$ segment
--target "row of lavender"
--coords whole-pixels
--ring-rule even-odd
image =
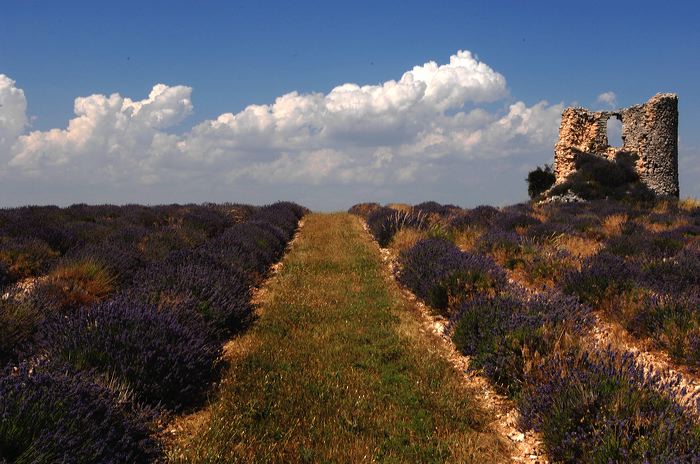
[[[461,247],[489,255],[527,286],[557,288],[580,299],[624,326],[629,332],[655,347],[666,350],[675,360],[692,368],[700,368],[700,215],[700,207],[691,203],[660,202],[648,204],[628,204],[602,201],[582,204],[519,205],[499,210],[486,205],[465,211],[455,207],[432,204],[420,205],[410,213],[386,209],[377,212],[374,221],[378,237],[405,226],[421,228],[457,242]],[[385,215],[392,220],[376,220]]]
[[[631,333],[655,347],[666,350],[675,360],[692,368],[700,367],[700,207],[681,208],[675,202],[631,206],[618,203],[598,202],[584,205],[553,205],[537,208],[521,206],[515,211],[498,212],[479,227],[489,230],[474,243],[476,248],[495,257],[529,285],[540,284],[558,288],[603,312],[607,318],[618,322]]]
[[[394,245],[400,248],[396,278],[437,311],[450,318],[449,330],[458,349],[471,357],[471,366],[484,372],[499,389],[517,402],[524,426],[540,431],[553,460],[565,462],[697,462],[700,458],[700,427],[671,398],[671,385],[643,371],[633,357],[612,351],[591,352],[582,338],[588,336],[593,321],[590,300],[577,290],[589,291],[630,275],[609,267],[595,275],[593,263],[609,259],[606,252],[591,256],[580,269],[564,249],[542,249],[565,236],[587,237],[601,232],[590,225],[613,215],[644,215],[644,209],[609,203],[581,206],[551,206],[543,213],[526,204],[500,210],[486,206],[468,210],[430,202],[410,208],[383,208],[371,204],[357,205],[350,210],[365,217],[372,233],[383,246]],[[504,267],[523,272],[530,278],[551,277],[554,283],[537,292],[527,291],[507,278]],[[665,278],[689,292],[694,284],[672,276],[681,273],[676,259],[661,261],[674,269]],[[675,234],[691,234],[699,224],[691,220],[698,217],[696,208],[688,213],[682,230]],[[417,231],[413,242],[405,243],[406,231]],[[604,250],[609,237],[601,233],[597,238]],[[555,284],[565,281],[569,297]],[[675,250],[687,257],[693,247]],[[641,252],[647,252],[646,240]]]
[[[0,260],[5,286],[0,304],[0,362],[8,364],[0,375],[0,462],[152,462],[161,456],[160,444],[153,437],[165,416],[199,405],[219,370],[222,341],[246,326],[252,318],[250,290],[282,255],[306,209],[292,203],[277,203],[269,206],[223,205],[144,207],[87,206],[79,205],[68,208],[25,208],[0,211]]]

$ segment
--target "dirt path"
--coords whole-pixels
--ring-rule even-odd
[[[309,215],[304,226],[278,273],[264,286],[260,301],[260,318],[246,335],[233,341],[226,348],[232,362],[207,410],[170,447],[167,454],[172,462],[470,462],[509,462],[511,443],[492,428],[492,411],[482,409],[478,391],[465,383],[462,373],[456,371],[440,337],[426,331],[412,304],[389,277],[379,251],[356,218],[346,214]]]

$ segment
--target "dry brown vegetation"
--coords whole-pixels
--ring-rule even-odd
[[[397,211],[407,212],[411,211],[412,207],[410,204],[402,203],[390,203],[385,206],[389,208],[393,209]]]
[[[103,265],[89,259],[61,264],[51,271],[43,281],[39,284],[43,293],[52,296],[52,300],[61,308],[76,308],[89,305],[103,300],[114,291],[115,279]]]
[[[420,240],[427,237],[428,235],[426,231],[420,231],[415,229],[407,228],[398,231],[394,236],[391,243],[391,248],[397,251],[397,253],[403,250],[411,247]]]

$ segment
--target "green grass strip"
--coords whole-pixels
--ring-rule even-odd
[[[179,441],[168,450],[173,462],[480,462],[507,462],[505,444],[488,428],[488,420],[464,385],[459,373],[446,361],[436,338],[422,331],[418,319],[388,275],[377,248],[356,217],[345,214],[313,214],[306,217],[303,229],[286,258],[282,270],[268,283],[260,310],[261,316],[249,333],[232,344],[240,343],[239,355],[234,356],[207,414],[194,435]]]

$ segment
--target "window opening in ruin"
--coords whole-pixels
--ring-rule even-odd
[[[623,147],[622,134],[622,123],[617,117],[613,116],[608,119],[607,124],[607,135],[608,145],[612,147]]]

